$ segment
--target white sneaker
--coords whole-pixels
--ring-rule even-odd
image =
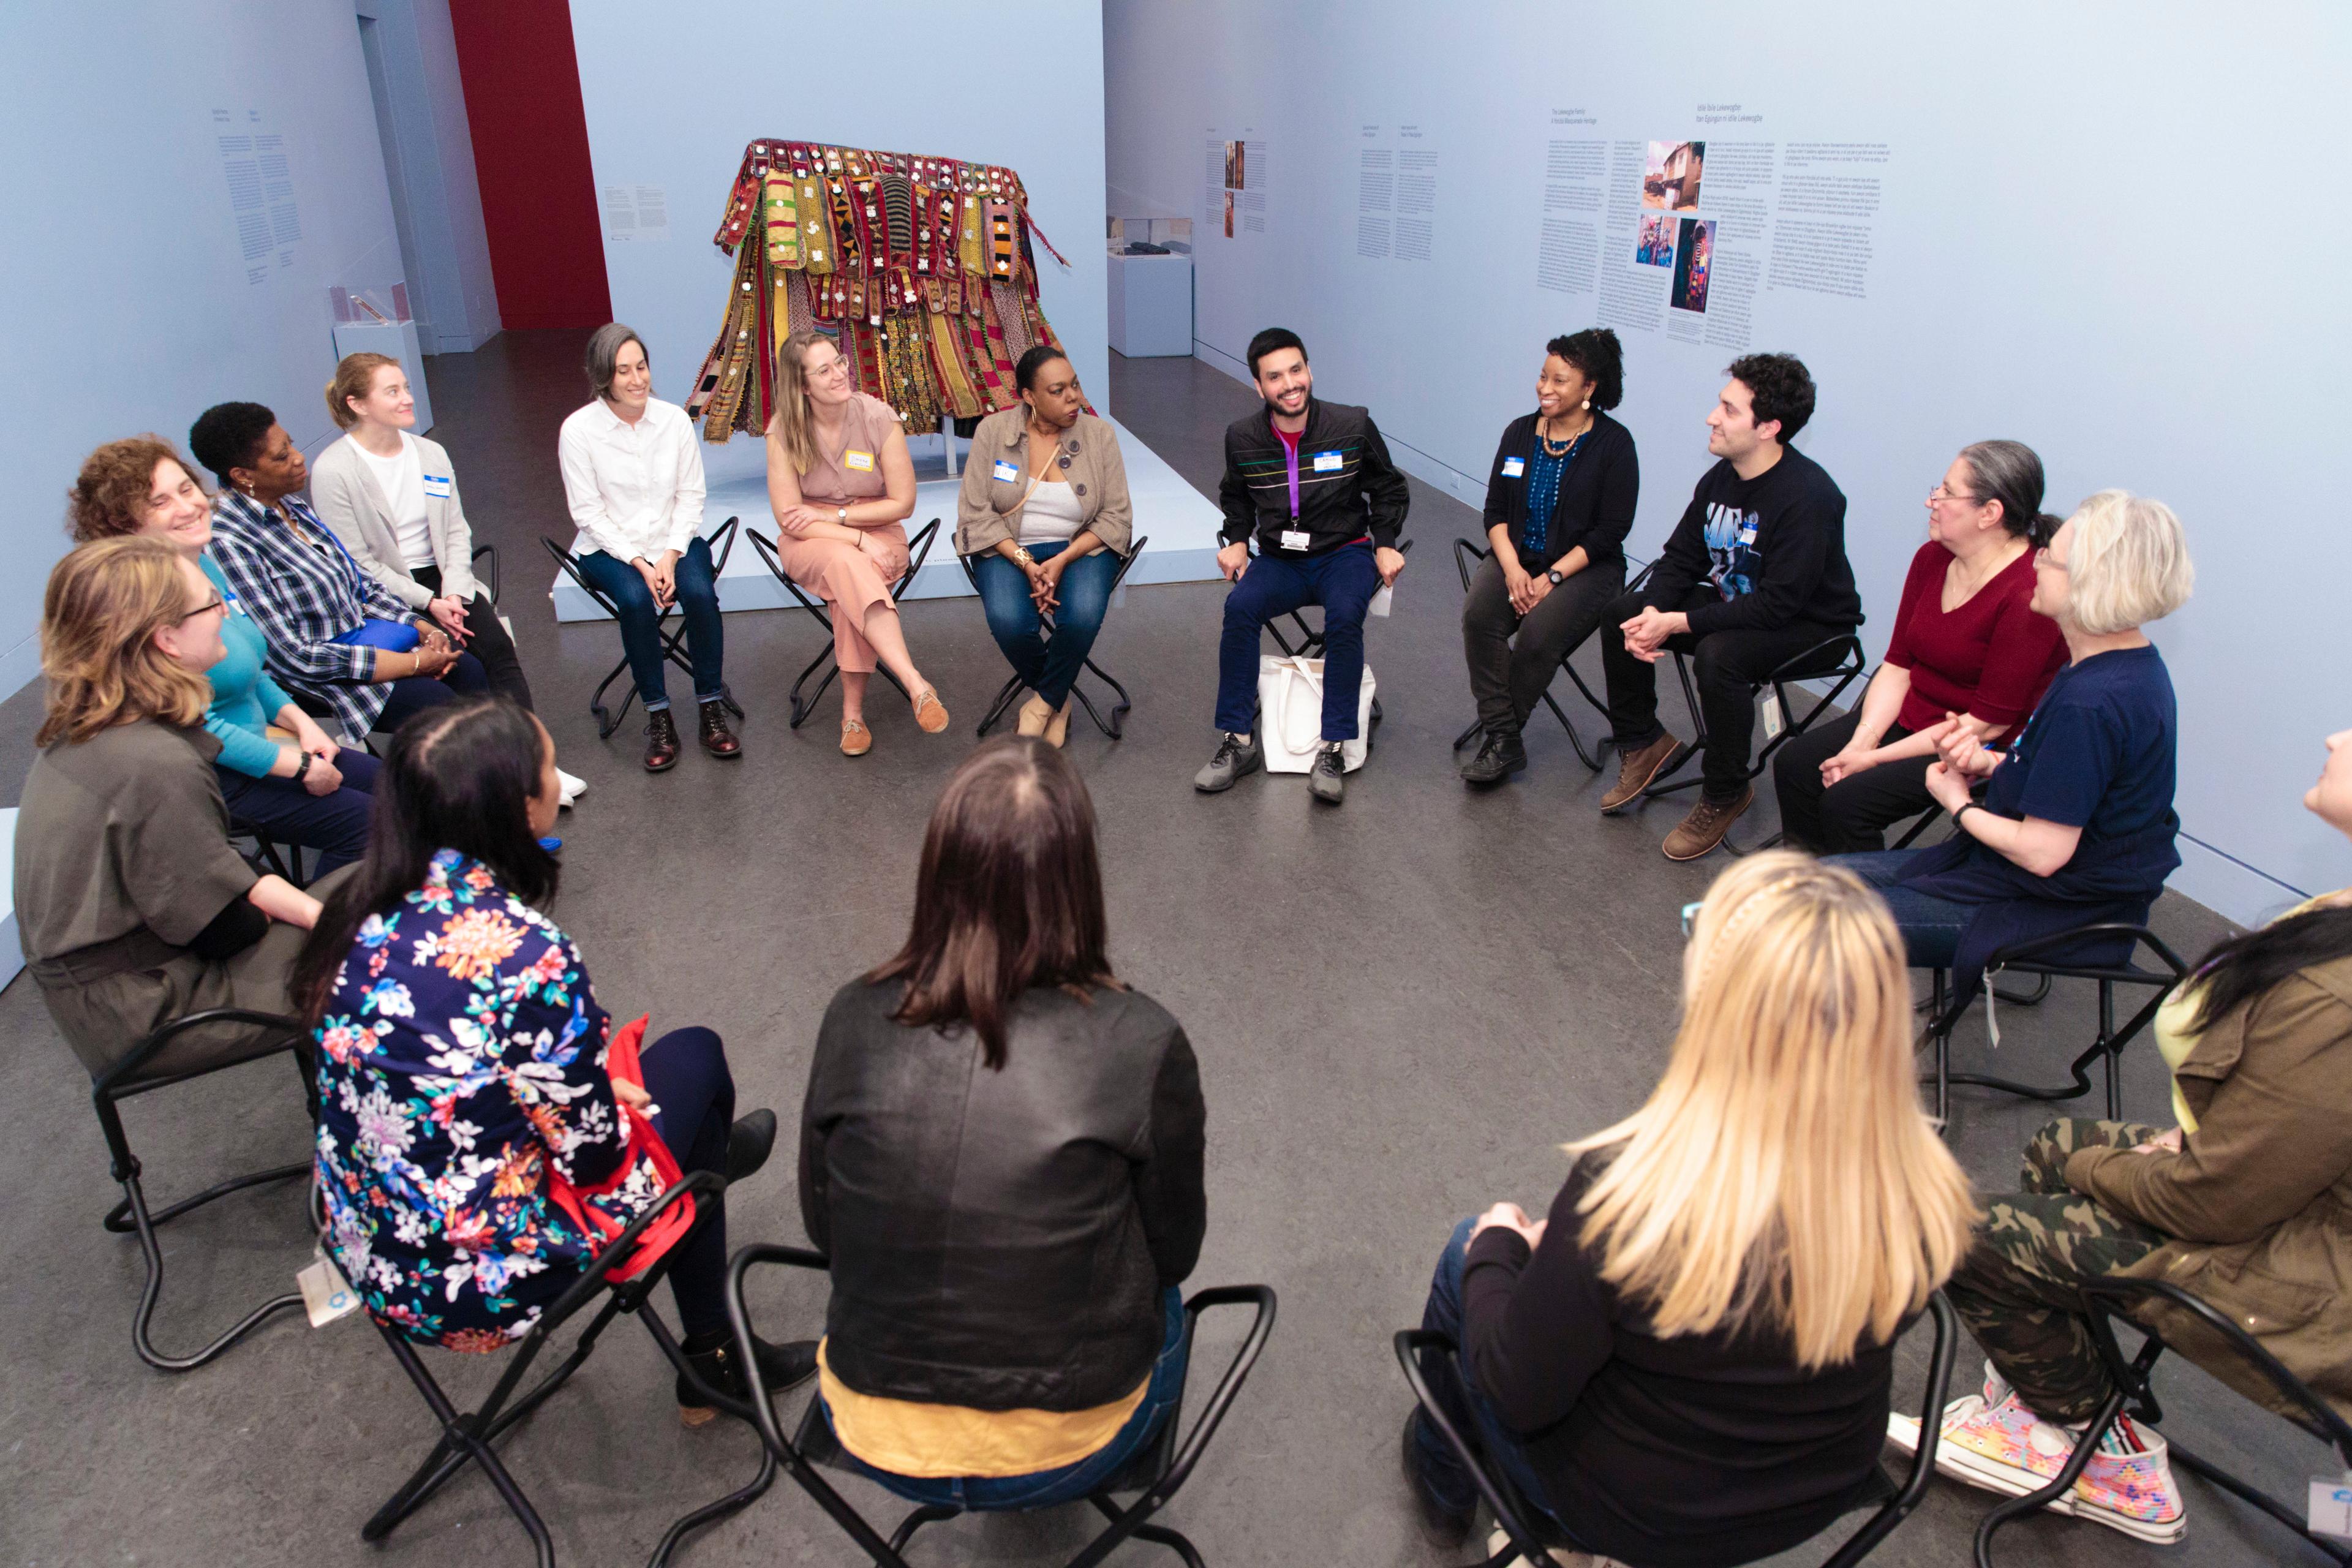
[[[580,795],[583,794],[588,787],[585,780],[558,768],[557,772],[560,788],[560,806],[570,807]]]

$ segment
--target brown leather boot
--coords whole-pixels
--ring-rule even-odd
[[[649,712],[646,729],[647,744],[643,762],[646,771],[656,773],[668,770],[676,764],[680,752],[680,738],[669,709],[666,708]]]
[[[1603,814],[1613,814],[1639,797],[1643,790],[1660,774],[1681,750],[1681,743],[1669,732],[1662,731],[1658,739],[1639,750],[1621,754],[1621,773],[1616,784],[1601,798],[1600,808]]]
[[[1682,862],[1701,858],[1721,844],[1734,822],[1754,803],[1755,792],[1750,785],[1738,797],[1727,802],[1714,802],[1702,798],[1674,830],[1667,835],[1662,846],[1665,857]]]
[[[728,759],[740,757],[741,744],[730,729],[723,700],[711,700],[699,703],[699,740],[704,749],[714,757]]]

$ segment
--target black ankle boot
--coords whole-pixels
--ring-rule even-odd
[[[742,1180],[761,1170],[771,1156],[779,1129],[774,1110],[763,1108],[748,1112],[731,1125],[723,1173],[730,1184]]]
[[[680,1346],[696,1377],[718,1394],[738,1400],[748,1398],[749,1391],[743,1381],[731,1331],[719,1330],[687,1337]],[[799,1341],[777,1345],[754,1338],[761,1384],[772,1392],[790,1388],[813,1376],[816,1369],[816,1341]],[[675,1385],[682,1422],[690,1427],[705,1425],[718,1414],[683,1373]]]

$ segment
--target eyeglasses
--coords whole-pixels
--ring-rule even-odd
[[[834,361],[806,370],[804,374],[810,378],[829,377],[836,374],[846,377],[850,372],[845,358],[838,357]]]
[[[224,599],[216,596],[204,604],[184,613],[179,619],[182,624],[186,620],[215,611],[226,611],[226,604]]]
[[[2068,564],[2054,558],[2050,546],[2044,545],[2033,551],[2033,563],[2037,569],[2046,566],[2053,570],[2065,573],[2070,570]]]
[[[1685,904],[1680,910],[1681,930],[1685,939],[1688,940],[1692,934],[1696,920],[1704,907],[1704,900]]]
[[[1985,498],[1949,491],[1939,482],[1928,494],[1928,501],[1931,505],[1947,500],[1959,501],[1976,504],[1983,504]]]

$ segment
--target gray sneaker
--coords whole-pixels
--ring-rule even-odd
[[[1220,793],[1231,788],[1242,777],[1262,767],[1263,754],[1253,735],[1222,735],[1220,746],[1210,763],[1195,775],[1196,789],[1204,793]]]
[[[1341,742],[1327,742],[1321,745],[1308,776],[1308,788],[1316,800],[1336,806],[1343,802],[1345,789],[1343,748]]]

